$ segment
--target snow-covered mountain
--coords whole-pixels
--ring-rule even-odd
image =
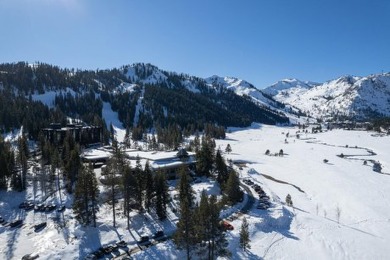
[[[248,82],[244,80],[232,77],[225,77],[213,76],[205,79],[208,85],[215,88],[220,87],[233,91],[238,95],[242,96],[246,96],[250,98],[250,100],[260,107],[269,109],[278,113],[282,113],[289,117],[291,123],[295,123],[299,121],[298,119],[300,115],[302,115],[301,111],[293,106],[284,104],[280,102],[273,98],[273,94],[278,92],[277,90],[300,86],[304,86],[305,88],[309,88],[315,85],[315,83],[303,82],[296,80],[285,80],[279,84],[275,84],[275,91],[266,91],[258,89]]]
[[[310,89],[315,86],[320,85],[317,83],[305,81],[301,81],[297,79],[284,79],[280,81],[279,81],[267,88],[263,90],[262,91],[267,94],[272,96],[276,95],[280,92],[291,89],[299,89],[306,90]]]
[[[286,104],[292,105],[298,108],[307,114],[314,117],[330,120],[339,119],[348,119],[352,118],[360,120],[371,118],[373,116],[390,116],[390,73],[385,74],[379,74],[362,77],[345,76],[320,84],[308,84],[305,82],[295,81],[285,81],[279,82],[265,89],[264,92],[272,95],[276,100]]]
[[[274,109],[277,105],[275,101],[266,96],[263,92],[256,88],[250,83],[244,80],[232,77],[220,77],[215,75],[210,77],[205,79],[205,80],[210,87],[217,88],[222,88],[230,90],[241,96],[247,96],[251,98],[253,102],[261,106],[266,106]]]

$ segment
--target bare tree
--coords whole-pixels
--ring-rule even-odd
[[[340,223],[341,209],[339,206],[339,204],[336,208],[336,214],[337,222]]]

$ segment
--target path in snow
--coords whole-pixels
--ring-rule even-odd
[[[377,154],[371,149],[363,147],[353,146],[355,147],[328,144],[328,143],[318,141],[316,138],[309,138],[314,141],[306,141],[306,143],[322,145],[333,147],[343,148],[350,149],[357,149],[364,150],[368,153],[366,154],[347,154],[337,155],[341,158],[347,159],[349,160],[353,160],[368,161],[372,163],[376,163],[377,161],[373,159],[369,159],[357,158],[355,157],[361,157],[376,156]],[[390,173],[382,172],[379,174],[390,175]]]
[[[297,189],[299,191],[303,193],[305,193],[301,188],[295,185],[288,182],[287,182],[280,180],[268,175],[262,173],[261,175],[265,177],[265,178],[273,181],[278,183],[290,185]]]

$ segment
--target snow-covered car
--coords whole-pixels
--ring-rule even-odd
[[[22,260],[33,260],[39,258],[39,254],[35,253],[30,253],[32,254],[27,254],[22,257]]]
[[[99,258],[94,254],[89,254],[83,259],[86,260],[95,260]]]
[[[265,210],[269,208],[269,206],[267,204],[263,203],[259,203],[257,207],[257,209]]]
[[[34,211],[38,211],[41,212],[45,211],[45,204],[41,203],[36,205],[35,204]]]
[[[118,242],[117,241],[116,245],[122,248],[127,247],[127,242],[126,242],[123,240]]]
[[[50,212],[56,209],[56,205],[54,204],[50,204],[45,206],[45,210],[46,212]]]

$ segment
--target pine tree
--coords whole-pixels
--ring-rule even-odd
[[[134,176],[134,174],[130,166],[125,166],[124,169],[122,179],[122,187],[124,199],[124,205],[123,203],[124,209],[124,215],[126,216],[127,220],[127,227],[129,230],[130,226],[130,218],[131,206],[132,200],[134,196],[136,188],[136,180]]]
[[[242,193],[240,189],[239,183],[239,179],[237,174],[233,171],[232,170],[229,174],[229,177],[227,181],[225,193],[226,193],[228,201],[231,203],[229,204],[234,204],[239,201],[242,197]]]
[[[154,185],[153,175],[149,165],[149,164],[148,160],[145,165],[144,171],[145,181],[145,188],[144,186],[145,194],[145,207],[148,212],[150,211],[150,208],[151,206],[155,188]]]
[[[293,204],[292,199],[290,194],[289,193],[286,197],[285,201],[288,207],[289,206],[293,206]]]
[[[138,155],[136,161],[136,166],[134,169],[134,173],[136,181],[136,185],[135,196],[136,200],[139,204],[139,210],[142,210],[143,206],[143,201],[144,183],[144,179],[142,167],[140,163],[140,159]]]
[[[196,241],[194,211],[192,210],[193,200],[192,190],[188,180],[188,174],[185,168],[181,168],[180,171],[179,192],[180,204],[179,217],[180,215],[179,221],[177,224],[177,229],[173,237],[173,241],[179,249],[184,248],[186,251],[187,259],[190,259],[192,247],[195,245]]]
[[[205,137],[207,138],[202,138],[202,142],[201,147],[196,154],[196,161],[197,159],[196,165],[197,173],[202,176],[210,176],[210,173],[213,167],[214,157],[214,148],[215,144],[212,139]]]
[[[232,148],[231,148],[230,144],[227,144],[226,149],[225,147],[225,152],[229,154],[232,152]]]
[[[250,243],[249,232],[249,225],[246,218],[244,216],[240,231],[240,246],[245,252],[248,248],[249,250],[251,247],[249,243]]]
[[[96,214],[99,209],[98,208],[98,203],[97,205],[98,200],[99,192],[97,180],[95,175],[91,166],[87,169],[87,172],[88,178],[90,185],[89,183],[88,196],[90,199],[90,204],[92,215],[93,226],[96,227],[96,218],[97,220]]]
[[[166,183],[165,174],[164,172],[160,171],[158,171],[155,176],[155,182],[154,180],[155,185],[156,199],[156,213],[158,216],[160,220],[164,220],[166,218],[167,214],[166,209],[168,201],[168,191]]]
[[[106,167],[104,170],[106,171],[105,175],[107,176],[107,182],[109,189],[109,199],[112,206],[113,222],[113,226],[116,227],[116,206],[117,200],[116,198],[119,191],[118,190],[118,186],[120,183],[120,178],[121,174],[120,169],[117,158],[115,156],[111,158],[110,158],[109,162],[108,162]]]
[[[203,244],[203,243],[207,245],[207,251],[209,256],[211,252],[210,237],[210,209],[208,197],[205,190],[203,190],[201,194],[199,205],[199,206],[195,208],[195,213],[194,215],[196,219],[196,242],[201,245]],[[202,255],[206,254],[205,249],[200,246],[200,252]]]
[[[226,239],[226,235],[224,230],[220,228],[220,206],[218,205],[217,198],[215,195],[208,197],[205,191],[203,189],[199,205],[195,210],[196,214],[194,214],[196,221],[196,241],[200,246],[200,252],[203,257],[207,254],[207,259],[214,259],[218,256],[224,256],[228,257],[230,253],[227,249],[228,243]],[[202,248],[201,245],[203,244],[207,245],[207,248]]]
[[[29,151],[28,147],[27,140],[26,136],[23,134],[22,135],[18,140],[18,159],[17,161],[21,168],[21,174],[20,178],[21,178],[20,182],[21,186],[18,188],[21,190],[25,190],[26,188],[26,178],[28,167],[27,162],[29,155]]]
[[[218,148],[215,159],[215,170],[217,173],[217,181],[221,186],[223,189],[227,181],[229,174],[228,176],[228,171],[227,166],[221,154],[221,152]]]
[[[74,198],[74,202],[73,207],[76,218],[79,222],[85,225],[88,225],[92,223],[96,227],[96,213],[98,210],[97,203],[99,192],[97,181],[92,169],[88,168],[82,167],[76,183]]]
[[[68,180],[67,186],[68,192],[72,193],[73,189],[73,185],[79,173],[81,167],[81,163],[80,159],[78,146],[76,146],[72,151],[71,149],[70,155],[65,166],[65,171],[67,178],[67,182]]]
[[[15,157],[10,145],[8,142],[4,142],[1,135],[0,136],[0,185],[0,189],[7,189],[7,185],[8,179],[12,176],[12,172],[15,166]]]

